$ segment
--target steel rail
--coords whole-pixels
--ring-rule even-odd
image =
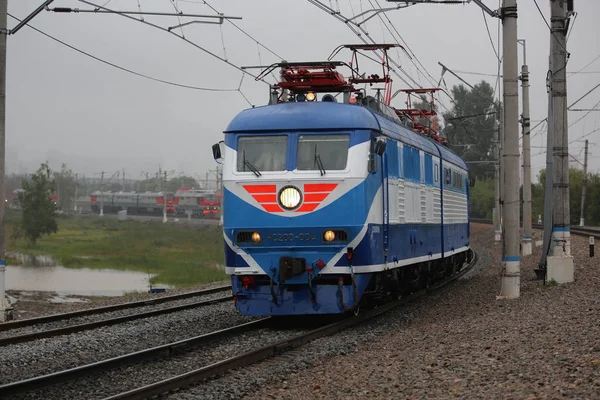
[[[347,328],[357,325],[430,293],[448,284],[468,272],[477,261],[477,254],[472,250],[472,259],[464,268],[450,277],[425,289],[420,290],[405,297],[364,313],[312,330],[304,334],[269,345],[262,348],[209,365],[196,370],[106,398],[107,399],[142,399],[193,384],[236,368],[250,364],[284,352],[300,346],[318,338],[325,337]],[[101,372],[145,360],[171,356],[202,344],[210,343],[228,336],[266,327],[275,320],[266,316],[265,318],[217,331],[121,356],[41,376],[10,383],[0,386],[0,398],[7,395],[34,390],[84,376],[88,376],[94,372]]]
[[[64,313],[56,314],[34,318],[12,321],[0,324],[0,331],[5,331],[23,327],[69,319],[78,317],[98,314],[127,309],[157,304],[194,297],[201,296],[224,291],[231,289],[231,284],[218,287],[162,297],[151,299],[93,308]]]
[[[433,292],[455,280],[470,270],[477,263],[477,254],[471,249],[472,259],[465,268],[443,281],[433,286],[423,289],[408,296],[384,305],[375,309],[310,331],[290,339],[286,339],[278,342],[198,369],[122,393],[105,398],[104,400],[130,400],[144,399],[162,394],[168,391],[175,390],[192,385],[234,369],[280,354],[303,345],[316,339],[331,335],[340,331],[364,322],[423,296]]]
[[[87,376],[92,372],[100,372],[135,363],[163,356],[168,357],[199,345],[207,344],[232,335],[266,327],[271,322],[270,318],[263,318],[224,329],[143,350],[77,367],[44,375],[6,384],[0,386],[0,398],[17,393],[39,389],[47,386],[77,378],[83,376]]]
[[[108,326],[130,321],[143,318],[165,314],[210,305],[233,300],[233,296],[226,296],[214,299],[181,305],[155,310],[96,321],[53,329],[8,337],[0,338],[0,347],[20,343],[32,341],[39,339],[52,337],[94,329],[100,327]]]

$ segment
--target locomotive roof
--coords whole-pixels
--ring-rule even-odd
[[[380,131],[379,125],[373,114],[365,107],[328,102],[291,102],[272,105],[262,106],[244,110],[234,117],[224,132],[226,133],[243,132],[290,131],[305,130],[352,129],[370,129]]]
[[[340,103],[316,101],[318,102],[291,102],[257,107],[244,110],[237,114],[225,129],[224,133],[261,133],[279,131],[323,131],[336,129],[357,129],[374,130],[380,132],[386,136],[403,142],[432,154],[441,154],[442,159],[451,162],[468,171],[467,165],[458,155],[451,150],[415,132],[408,128],[393,122],[373,112],[368,107]]]

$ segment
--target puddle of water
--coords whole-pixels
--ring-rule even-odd
[[[46,291],[55,292],[60,295],[101,296],[120,296],[128,292],[147,292],[149,287],[149,275],[143,272],[82,268],[72,269],[59,266],[7,266],[6,273],[6,290]],[[166,284],[159,287],[170,288]]]
[[[49,301],[47,302],[54,303],[87,303],[91,301],[90,299],[81,298],[77,297],[54,296],[53,296],[47,300]]]

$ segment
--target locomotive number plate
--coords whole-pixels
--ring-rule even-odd
[[[303,241],[316,240],[315,236],[309,233],[302,233],[298,234],[290,233],[274,233],[266,237],[272,241],[281,242],[298,240]]]

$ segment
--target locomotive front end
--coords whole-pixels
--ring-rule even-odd
[[[368,173],[368,158],[373,130],[354,120],[354,129],[351,119],[356,118],[355,107],[342,105],[326,105],[326,110],[313,104],[296,103],[271,106],[244,111],[228,127],[223,145],[216,152],[223,151],[223,223],[226,269],[231,276],[236,307],[243,315],[287,315],[343,313],[357,305],[370,280],[370,274],[357,272],[352,266],[371,264],[369,252],[362,252],[356,247],[364,241],[380,185],[376,176]],[[336,113],[325,116],[334,106]],[[339,129],[345,114],[348,118]]]

